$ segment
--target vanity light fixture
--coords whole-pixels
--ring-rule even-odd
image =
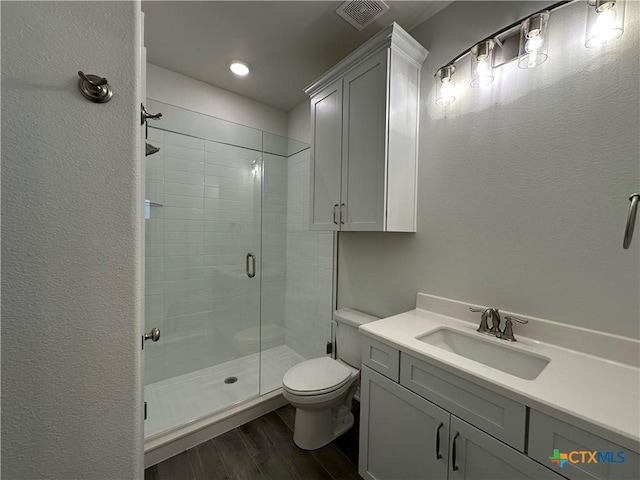
[[[453,76],[456,69],[456,67],[452,64],[440,68],[436,73],[435,78],[437,79],[436,96],[436,104],[441,105],[448,105],[454,102],[456,98],[456,89]]]
[[[594,48],[602,46],[618,38],[623,34],[624,30],[625,0],[589,0],[589,8],[586,29],[586,35],[585,46],[588,48]]]
[[[495,42],[490,39],[480,42],[471,49],[471,81],[470,86],[474,88],[483,87],[489,85],[494,81],[493,70],[493,54]]]
[[[518,66],[524,69],[533,68],[543,63],[548,58],[547,51],[547,30],[549,15],[549,11],[543,11],[528,18],[522,22],[520,30],[520,45],[518,62]]]
[[[455,102],[456,94],[453,76],[458,62],[469,55],[471,64],[471,87],[480,87],[488,85],[494,81],[494,69],[517,59],[519,68],[528,69],[541,65],[548,57],[548,24],[551,12],[568,4],[584,0],[564,0],[553,4],[545,9],[505,27],[484,40],[462,52],[447,63],[436,72],[436,104],[447,105]],[[604,45],[623,35],[626,0],[588,0],[588,17],[585,44],[588,49]]]
[[[230,61],[229,68],[235,75],[244,76],[248,75],[250,70],[249,65],[245,62],[238,60]]]

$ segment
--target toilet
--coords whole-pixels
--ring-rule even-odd
[[[294,432],[294,441],[297,446],[305,450],[313,450],[323,447],[353,427],[354,418],[351,412],[352,401],[358,387],[361,364],[361,345],[358,327],[379,318],[351,309],[341,309],[334,312],[334,320],[336,324],[336,359],[324,357],[307,360],[294,366],[286,372],[283,378],[283,395],[296,409]]]

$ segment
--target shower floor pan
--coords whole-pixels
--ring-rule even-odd
[[[187,424],[206,416],[252,398],[258,397],[259,373],[257,367],[260,355],[256,353],[241,358],[145,386],[145,399],[148,403],[148,416],[145,422],[145,439],[149,439]],[[285,344],[264,350],[262,361],[262,382],[260,390],[264,394],[281,387],[282,377],[289,368],[305,359]],[[236,377],[237,381],[229,382],[229,377]]]

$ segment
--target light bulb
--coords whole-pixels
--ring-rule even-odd
[[[528,68],[532,68],[536,65],[538,60],[537,55],[538,50],[544,44],[542,37],[537,34],[528,39],[525,45],[525,50],[529,55],[528,64]]]
[[[622,0],[617,0],[606,2],[596,2],[596,8],[590,8],[587,26],[587,39],[584,45],[588,48],[593,48],[602,46],[607,44],[621,36],[624,31],[624,18],[625,2]]]
[[[440,104],[447,105],[452,103],[455,101],[456,91],[455,86],[451,82],[447,80],[448,81],[443,81],[440,90],[441,95],[441,99]]]
[[[478,59],[476,67],[477,78],[479,86],[486,86],[493,82],[494,78],[492,74],[492,69],[489,63],[486,58],[484,59]]]
[[[456,90],[453,75],[456,69],[455,65],[451,64],[439,69],[434,76],[436,79],[436,105],[448,105],[454,102],[456,98]]]
[[[494,79],[493,72],[493,55],[494,41],[490,39],[480,42],[471,49],[471,79],[470,86],[474,88],[480,87],[484,87],[492,83]]]
[[[530,17],[521,23],[521,27],[519,57],[518,64],[519,68],[533,68],[543,63],[548,58],[547,51],[547,38],[549,11],[542,11]]]
[[[249,71],[249,67],[246,63],[239,61],[234,61],[230,63],[229,67],[231,71],[235,74],[239,76],[244,76],[248,75]]]
[[[604,45],[611,40],[617,38],[616,32],[613,28],[616,18],[616,12],[610,8],[599,13],[593,29],[593,33],[592,40],[595,46],[600,46]]]

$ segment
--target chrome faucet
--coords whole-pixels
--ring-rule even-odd
[[[505,326],[503,331],[500,330],[501,317],[498,309],[490,308],[484,309],[480,309],[473,307],[469,307],[469,311],[477,313],[481,313],[481,321],[477,331],[483,333],[494,336],[508,341],[515,342],[516,340],[513,333],[513,321],[523,324],[529,323],[528,321],[514,316],[505,316]],[[491,318],[492,325],[490,329],[487,320]]]
[[[501,338],[502,334],[500,328],[501,318],[498,309],[490,308],[484,309],[478,309],[473,307],[469,307],[470,311],[483,314],[481,316],[481,322],[477,330],[478,332],[487,334]],[[488,327],[488,323],[487,321],[490,317],[492,324],[491,328]]]
[[[513,316],[505,316],[505,325],[504,330],[502,333],[502,338],[508,341],[515,342],[516,340],[513,333],[513,326],[512,321],[515,321],[519,323],[524,324],[528,323],[528,320],[521,319],[517,317]]]

